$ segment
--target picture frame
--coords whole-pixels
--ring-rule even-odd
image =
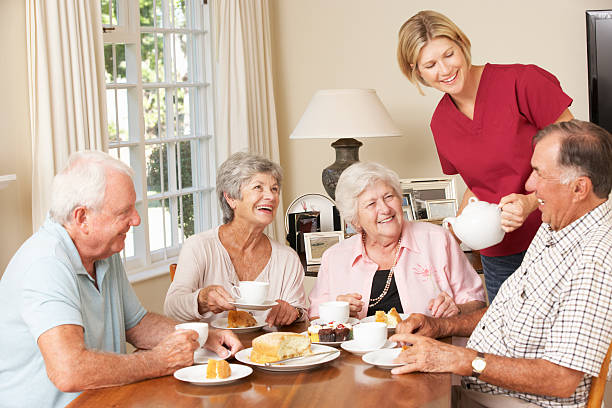
[[[411,192],[405,192],[402,197],[402,211],[405,219],[409,221],[415,221],[416,217],[413,198]]]
[[[332,246],[344,240],[344,231],[331,231],[325,232],[304,233],[304,241],[306,256],[306,261],[307,265],[320,264],[323,253]]]
[[[417,221],[428,221],[430,218],[427,211],[427,201],[436,200],[445,200],[456,199],[455,183],[453,177],[441,177],[439,178],[421,178],[401,179],[400,182],[403,196],[409,196],[412,201],[412,207],[413,219]]]
[[[452,217],[456,215],[457,209],[457,204],[456,199],[442,199],[438,200],[426,200],[426,206],[427,218],[430,220],[441,220],[447,217]]]

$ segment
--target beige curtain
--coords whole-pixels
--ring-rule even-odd
[[[30,121],[32,133],[32,217],[34,231],[43,223],[50,204],[50,193],[52,178],[63,166],[71,153],[85,149],[107,150],[105,134],[106,119],[104,62],[100,4],[98,0],[27,0],[26,7],[27,45],[30,111]]]
[[[217,88],[216,103],[217,154],[220,163],[231,154],[241,150],[260,154],[278,163],[279,159],[278,137],[273,88],[269,12],[269,4],[267,0],[213,0],[213,27],[216,43],[216,84]],[[284,216],[282,201],[275,221],[266,231],[272,238],[285,243]]]

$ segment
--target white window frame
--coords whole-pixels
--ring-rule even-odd
[[[187,0],[190,4],[199,3],[193,7],[203,7],[201,18],[204,25],[203,30],[140,27],[139,0],[116,0],[118,23],[113,26],[105,24],[104,43],[125,44],[126,73],[127,83],[107,83],[106,89],[128,89],[129,130],[130,141],[110,141],[107,128],[106,136],[109,141],[109,151],[118,148],[129,148],[132,167],[135,173],[134,181],[137,196],[136,207],[141,217],[141,226],[133,228],[134,256],[126,258],[123,250],[124,261],[129,279],[133,282],[168,273],[168,265],[176,262],[182,241],[179,232],[180,217],[178,210],[179,196],[192,194],[194,211],[194,234],[209,229],[221,221],[215,191],[216,163],[214,123],[213,68],[212,41],[210,37],[210,8],[201,0]],[[201,34],[201,47],[189,47],[190,81],[186,83],[143,83],[141,68],[141,33],[160,32],[164,35],[164,69],[170,69],[166,34],[176,33]],[[146,89],[198,88],[199,100],[189,100],[191,134],[187,136],[163,137],[146,140],[144,133],[143,94]],[[173,169],[168,176],[169,182],[165,192],[148,196],[145,149],[149,144],[167,144],[168,168]],[[149,201],[167,199],[170,204],[171,237],[166,237],[166,244],[169,239],[175,244],[155,251],[150,251],[148,209]],[[191,142],[192,187],[180,189],[174,188],[181,182],[177,178],[174,147],[180,142]],[[166,127],[170,132],[173,125],[172,104],[167,104],[166,109]],[[155,0],[163,6],[163,21],[169,21],[169,0]],[[160,169],[160,178],[165,177]],[[114,122],[118,123],[118,112]]]

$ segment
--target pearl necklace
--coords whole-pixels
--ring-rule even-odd
[[[373,299],[369,298],[369,307],[373,307],[382,301],[382,300],[386,295],[390,287],[394,273],[394,269],[397,264],[399,258],[399,254],[401,246],[401,235],[396,247],[394,262],[393,265],[390,269],[386,282],[385,286],[383,290],[379,296]],[[364,249],[366,248],[366,240],[365,233],[363,233],[362,238]]]

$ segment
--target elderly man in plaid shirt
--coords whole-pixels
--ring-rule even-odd
[[[413,372],[450,372],[464,376],[461,387],[453,388],[454,406],[487,407],[541,406],[546,407],[582,407],[586,405],[592,377],[597,376],[612,338],[612,209],[608,199],[612,183],[612,136],[605,130],[591,123],[574,120],[551,125],[534,136],[535,148],[531,162],[533,170],[526,184],[527,191],[534,191],[539,202],[543,223],[533,240],[521,265],[503,285],[489,308],[449,318],[436,319],[415,313],[398,326],[398,332],[391,340],[412,344],[397,359],[406,365],[393,369],[394,374]],[[470,336],[466,349],[432,339],[451,335]]]

